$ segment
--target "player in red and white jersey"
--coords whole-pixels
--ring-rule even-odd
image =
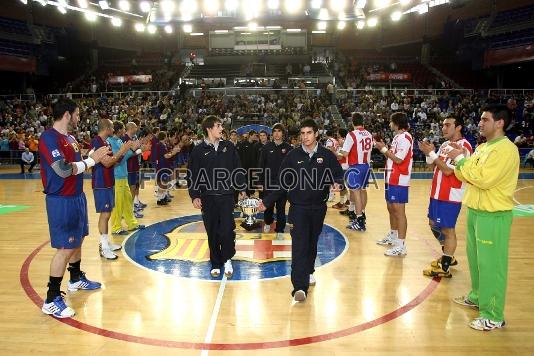
[[[345,174],[349,168],[348,159],[342,155],[341,150],[344,144],[345,138],[347,134],[347,130],[343,128],[339,128],[337,132],[337,139],[336,137],[337,145],[337,150],[335,153],[342,168],[345,176]],[[333,205],[332,208],[339,209],[341,210],[340,213],[345,214],[345,212],[348,214],[347,206],[350,202],[350,194],[348,194],[348,191],[345,186],[340,192],[340,198],[339,202]]]
[[[412,165],[413,161],[413,140],[411,135],[408,131],[408,120],[406,114],[401,112],[396,112],[391,115],[390,120],[390,128],[396,133],[389,150],[383,142],[377,141],[375,146],[387,159],[385,174],[385,196],[390,219],[390,232],[382,239],[376,242],[380,245],[392,245],[392,247],[385,252],[385,256],[402,256],[406,255],[406,247],[405,243],[407,227],[407,222],[405,210],[405,204],[408,203],[408,191],[410,183]]]
[[[432,262],[430,268],[424,270],[423,274],[428,276],[451,277],[449,266],[458,264],[454,258],[457,242],[455,227],[461,208],[461,203],[466,185],[454,176],[454,165],[452,160],[446,157],[451,148],[448,143],[456,143],[464,148],[468,157],[473,151],[471,145],[462,135],[464,122],[462,118],[450,116],[443,121],[442,132],[446,141],[439,148],[438,153],[434,152],[434,144],[424,141],[419,143],[419,147],[427,157],[427,163],[434,168],[434,172],[430,194],[430,201],[428,211],[429,224],[434,235],[442,246],[443,256]]]
[[[349,217],[352,221],[347,227],[353,230],[362,231],[366,230],[365,221],[366,223],[365,210],[367,202],[367,192],[365,189],[368,185],[371,153],[373,146],[373,139],[371,134],[364,127],[364,118],[362,114],[355,112],[352,116],[353,131],[349,132],[346,137],[341,152],[348,160],[349,169],[346,175],[346,182],[350,192],[351,205],[349,207]]]

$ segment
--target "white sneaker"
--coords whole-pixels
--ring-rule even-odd
[[[316,284],[316,280],[312,274],[310,274],[309,279],[309,285],[311,286],[315,286]]]
[[[303,290],[299,290],[295,292],[294,297],[294,301],[299,302],[304,302],[306,299],[306,294]]]
[[[279,240],[284,240],[284,233],[279,232],[277,233],[276,234],[276,239]]]
[[[220,275],[220,269],[212,269],[210,273],[213,278],[218,278]]]
[[[122,246],[120,245],[114,244],[110,242],[109,241],[109,246],[111,251],[118,251],[122,249]]]
[[[379,240],[376,241],[376,244],[381,245],[392,245],[395,238],[393,233],[391,232],[389,232],[383,239]]]
[[[105,258],[109,260],[114,260],[118,259],[118,256],[112,252],[112,250],[108,247],[103,247],[102,244],[99,244],[99,252],[100,256]]]
[[[391,248],[385,251],[384,254],[386,256],[396,257],[395,256],[401,257],[406,255],[407,253],[406,248],[404,244],[400,244],[402,245],[395,245]]]
[[[227,278],[231,278],[233,275],[233,268],[231,260],[230,259],[226,261],[224,265],[224,273]]]
[[[264,233],[269,233],[270,231],[270,225],[265,224],[263,230]]]

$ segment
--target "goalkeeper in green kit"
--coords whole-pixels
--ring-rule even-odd
[[[467,295],[455,298],[454,302],[466,306],[479,309],[480,315],[469,323],[470,327],[477,330],[487,331],[503,327],[508,265],[508,247],[512,220],[513,196],[517,185],[520,159],[517,147],[505,136],[505,130],[511,122],[511,114],[505,105],[491,105],[482,109],[481,119],[479,123],[480,133],[487,141],[476,148],[475,152],[471,157],[465,158],[461,147],[457,145],[447,155],[457,163],[454,173],[459,180],[469,183],[462,203],[467,207],[467,231],[466,236],[467,253],[471,279],[471,290]]]

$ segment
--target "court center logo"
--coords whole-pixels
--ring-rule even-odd
[[[190,215],[164,221],[152,225],[131,235],[124,243],[124,252],[128,259],[139,267],[179,277],[212,281],[217,280],[211,277],[210,273],[209,250],[207,238],[201,215]],[[236,254],[233,259],[234,273],[232,280],[256,280],[277,278],[290,275],[291,257],[291,237],[287,226],[285,233],[277,238],[275,231],[275,222],[271,227],[272,233],[263,233],[262,225],[255,230],[247,231],[239,226],[243,219],[235,212],[236,222]],[[333,227],[325,224],[318,242],[318,255],[316,261],[316,269],[331,262],[340,256],[348,246],[345,236]]]

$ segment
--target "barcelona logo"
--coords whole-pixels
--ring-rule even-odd
[[[211,265],[209,261],[209,250],[207,237],[202,220],[201,215],[191,215],[163,221],[152,225],[131,235],[125,242],[123,251],[130,261],[141,268],[178,277],[208,280],[215,280],[210,276]],[[241,220],[236,212],[236,254],[232,259],[234,263],[234,272],[233,281],[266,279],[279,278],[290,274],[291,258],[291,237],[288,230],[277,238],[276,233],[263,233],[262,227],[248,232],[239,226]],[[318,243],[317,269],[339,257],[347,247],[347,241],[344,235],[332,227],[325,224]],[[270,231],[274,231],[273,225]]]

